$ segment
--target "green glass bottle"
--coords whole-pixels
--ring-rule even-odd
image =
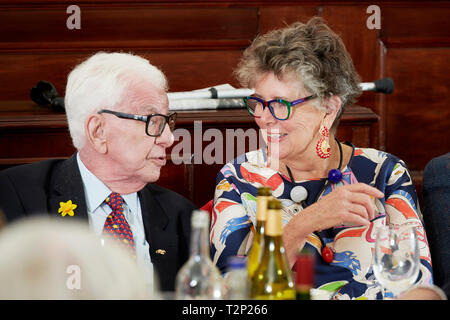
[[[257,196],[256,221],[255,232],[253,241],[251,249],[248,255],[247,266],[248,276],[250,280],[260,263],[263,247],[264,249],[264,227],[266,220],[267,210],[268,206],[268,202],[272,197],[272,192],[271,188],[267,187],[258,188]]]
[[[282,235],[282,221],[281,202],[275,198],[268,201],[268,208],[265,227],[264,244],[264,250],[262,255],[261,262],[254,274],[251,283],[251,295],[253,299],[260,300],[291,300],[295,299],[296,295],[292,279],[292,275],[288,265],[283,244]]]

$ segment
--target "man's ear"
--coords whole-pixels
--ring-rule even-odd
[[[106,132],[104,127],[105,125],[104,119],[101,115],[97,114],[90,114],[86,120],[85,125],[85,131],[87,140],[92,147],[94,149],[98,152],[104,154],[107,152]]]
[[[332,95],[332,96],[326,99],[325,104],[326,110],[326,115],[324,119],[324,125],[329,129],[331,128],[335,120],[336,119],[342,104],[340,97],[336,95]]]

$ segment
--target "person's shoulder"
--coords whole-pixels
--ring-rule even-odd
[[[17,182],[29,183],[32,181],[39,181],[48,178],[50,173],[54,168],[56,166],[64,161],[63,159],[49,159],[41,161],[28,164],[20,165],[8,168],[0,172],[0,180],[7,179]]]
[[[267,166],[267,162],[264,150],[262,149],[256,149],[258,150],[251,151],[238,156],[224,165],[220,171],[220,172],[224,173],[222,172],[228,171],[232,175],[243,165],[247,167],[261,168],[265,168]]]
[[[52,184],[52,180],[54,173],[61,170],[55,170],[65,161],[58,159],[52,159],[9,168],[0,172],[0,208],[4,213],[8,221],[12,221],[25,216],[36,213],[41,214],[47,211],[47,198],[49,189]]]
[[[450,171],[450,152],[449,152],[445,154],[434,158],[430,160],[427,164],[425,168],[425,171],[432,170],[436,170],[441,172]]]
[[[358,159],[364,158],[376,163],[387,163],[385,162],[398,163],[398,162],[405,163],[400,158],[388,152],[372,148],[363,148],[355,147],[354,153],[354,157]],[[360,157],[362,158],[357,158]]]
[[[427,164],[424,169],[423,178],[423,188],[427,190],[431,188],[440,186],[444,186],[448,188],[450,185],[450,151],[449,153],[436,157],[430,160]]]
[[[264,148],[261,148],[256,150],[250,151],[241,155],[240,155],[234,159],[231,163],[234,165],[239,165],[243,163],[246,163],[257,166],[266,166],[267,164],[267,158],[266,153]]]

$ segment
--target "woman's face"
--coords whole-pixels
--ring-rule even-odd
[[[269,148],[269,154],[273,157],[277,157],[283,163],[294,161],[300,156],[304,155],[309,152],[315,152],[315,147],[320,137],[319,133],[319,129],[327,113],[317,110],[313,105],[313,99],[291,107],[291,112],[288,120],[278,120],[273,117],[269,109],[265,108],[261,116],[254,119],[262,131],[263,137]],[[292,101],[309,96],[311,93],[299,87],[299,82],[292,76],[287,75],[280,79],[271,72],[262,74],[255,86],[255,96],[267,101],[274,99],[282,99],[288,101]]]

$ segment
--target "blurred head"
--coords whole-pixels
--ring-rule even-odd
[[[172,144],[174,139],[168,125],[159,137],[153,137],[146,135],[146,122],[132,119],[125,119],[110,113],[97,113],[101,110],[118,111],[124,113],[143,116],[148,116],[155,113],[168,115],[167,81],[163,73],[142,57],[124,53],[105,53],[101,52],[92,56],[76,67],[69,75],[66,90],[65,103],[70,132],[75,146],[84,157],[83,161],[89,158],[93,160],[88,169],[101,165],[108,168],[109,177],[125,178],[129,180],[140,181],[142,186],[159,178],[160,169],[165,163],[165,150]]]
[[[335,132],[343,108],[352,104],[361,93],[358,84],[360,80],[356,72],[351,58],[339,36],[332,31],[321,19],[316,17],[305,23],[295,23],[285,28],[272,31],[256,38],[250,47],[246,49],[235,73],[242,86],[255,89],[255,96],[264,100],[281,99],[289,101],[293,101],[313,95],[317,97],[291,107],[291,112],[289,118],[283,121],[277,119],[272,116],[269,110],[265,108],[264,113],[256,120],[261,129],[266,129],[269,136],[271,132],[279,131],[282,135],[280,140],[278,136],[271,137],[279,142],[280,158],[298,148],[306,148],[313,138],[317,143],[320,125],[326,126],[331,132]]]
[[[10,224],[0,231],[0,267],[0,299],[147,299],[152,297],[148,292],[143,274],[128,252],[113,243],[104,246],[100,246],[100,239],[94,236],[87,225],[71,221],[70,223],[54,220],[47,218],[23,219],[16,223]]]

